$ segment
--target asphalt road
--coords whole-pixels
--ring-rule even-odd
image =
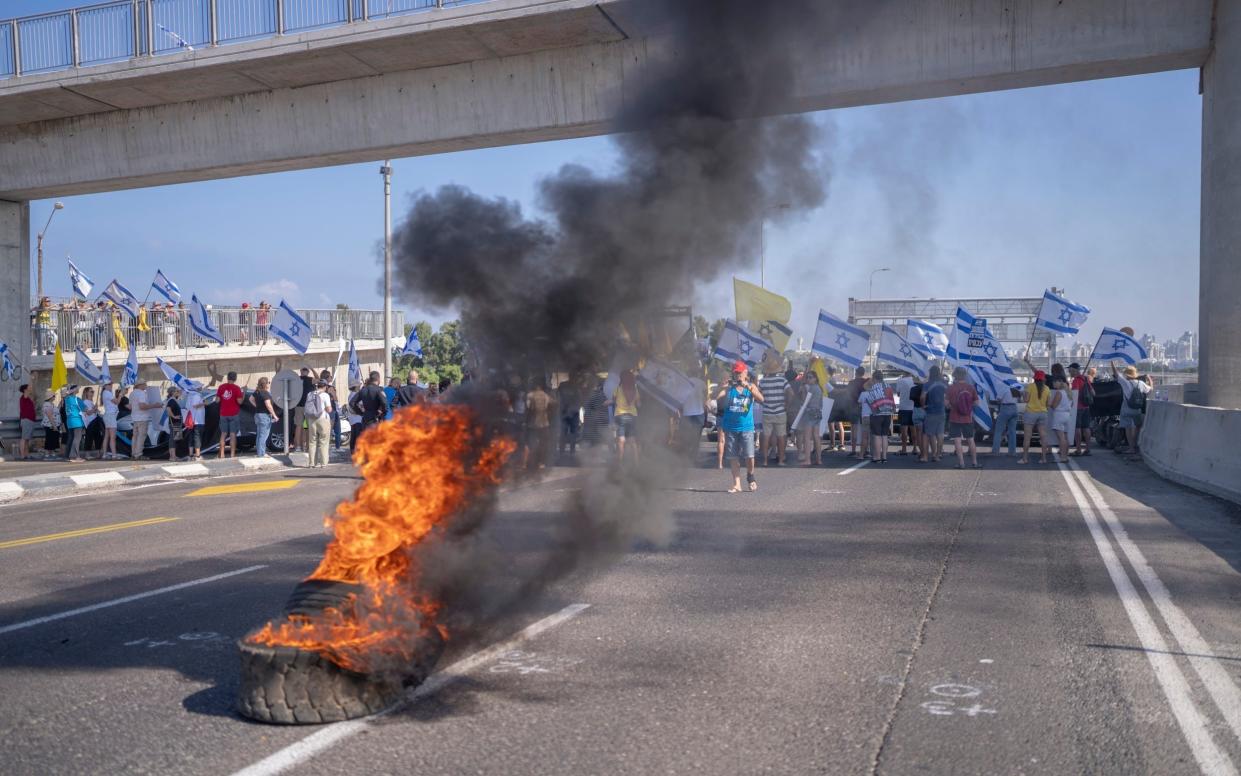
[[[900,458],[855,470],[837,453],[826,468],[763,470],[759,493],[727,495],[722,472],[690,469],[663,495],[676,516],[677,534],[666,549],[643,546],[609,566],[558,584],[479,640],[452,644],[431,690],[383,719],[318,728],[272,727],[243,721],[230,710],[238,679],[235,640],[277,612],[294,583],[313,568],[325,542],[322,517],[358,483],[349,466],[162,486],[0,508],[0,770],[6,774],[295,772],[561,774],[612,773],[1231,773],[1241,762],[1241,516],[1235,508],[1161,481],[1141,466],[1102,454],[1085,460],[1081,472],[985,457],[983,471],[928,468]],[[578,473],[570,469],[504,494],[492,538],[515,574],[546,550]],[[191,496],[202,487],[236,484],[278,488]],[[506,642],[531,623],[537,634]]]

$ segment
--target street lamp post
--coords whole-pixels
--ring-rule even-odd
[[[770,207],[764,210],[760,223],[760,286],[765,288],[765,226],[768,214],[777,210],[787,210],[791,208],[790,203],[781,203]]]
[[[382,327],[384,362],[384,384],[391,378],[392,370],[391,325],[391,180],[392,170],[389,159],[380,169],[384,179],[384,276],[383,323]]]
[[[43,230],[38,233],[37,238],[37,288],[36,303],[43,298],[43,240],[45,235],[56,212],[64,208],[64,204],[58,201],[54,203],[53,208]]]
[[[873,299],[873,280],[876,273],[891,271],[890,268],[884,267],[872,271],[870,275],[868,290],[868,298]]]

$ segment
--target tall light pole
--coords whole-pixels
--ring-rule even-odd
[[[64,208],[64,204],[58,201],[54,203],[53,208],[43,230],[38,233],[37,238],[37,294],[36,303],[42,299],[43,295],[43,240],[45,235],[56,212]]]
[[[391,322],[391,181],[392,169],[388,159],[380,169],[384,182],[384,279],[383,324],[382,328],[384,361],[384,384],[391,378],[392,371]]]
[[[781,203],[776,205],[770,206],[764,209],[760,224],[760,286],[765,288],[765,226],[768,214],[777,210],[787,210],[791,208],[790,203]]]
[[[873,299],[873,282],[875,274],[882,272],[887,272],[892,270],[890,268],[884,267],[872,271],[870,275],[868,290],[868,298]]]

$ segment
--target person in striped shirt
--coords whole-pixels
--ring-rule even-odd
[[[769,448],[775,447],[777,464],[784,466],[787,435],[787,409],[792,394],[790,382],[779,369],[767,367],[758,384],[763,397],[762,406],[762,428],[760,446],[760,458],[763,465],[767,466],[770,462]]]

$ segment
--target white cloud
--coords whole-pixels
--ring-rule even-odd
[[[294,306],[301,304],[301,291],[298,283],[286,278],[280,279],[248,288],[224,288],[213,290],[210,303],[221,306],[238,306],[243,302],[248,302],[252,305],[256,305],[261,301],[266,301],[276,306],[282,298]]]

